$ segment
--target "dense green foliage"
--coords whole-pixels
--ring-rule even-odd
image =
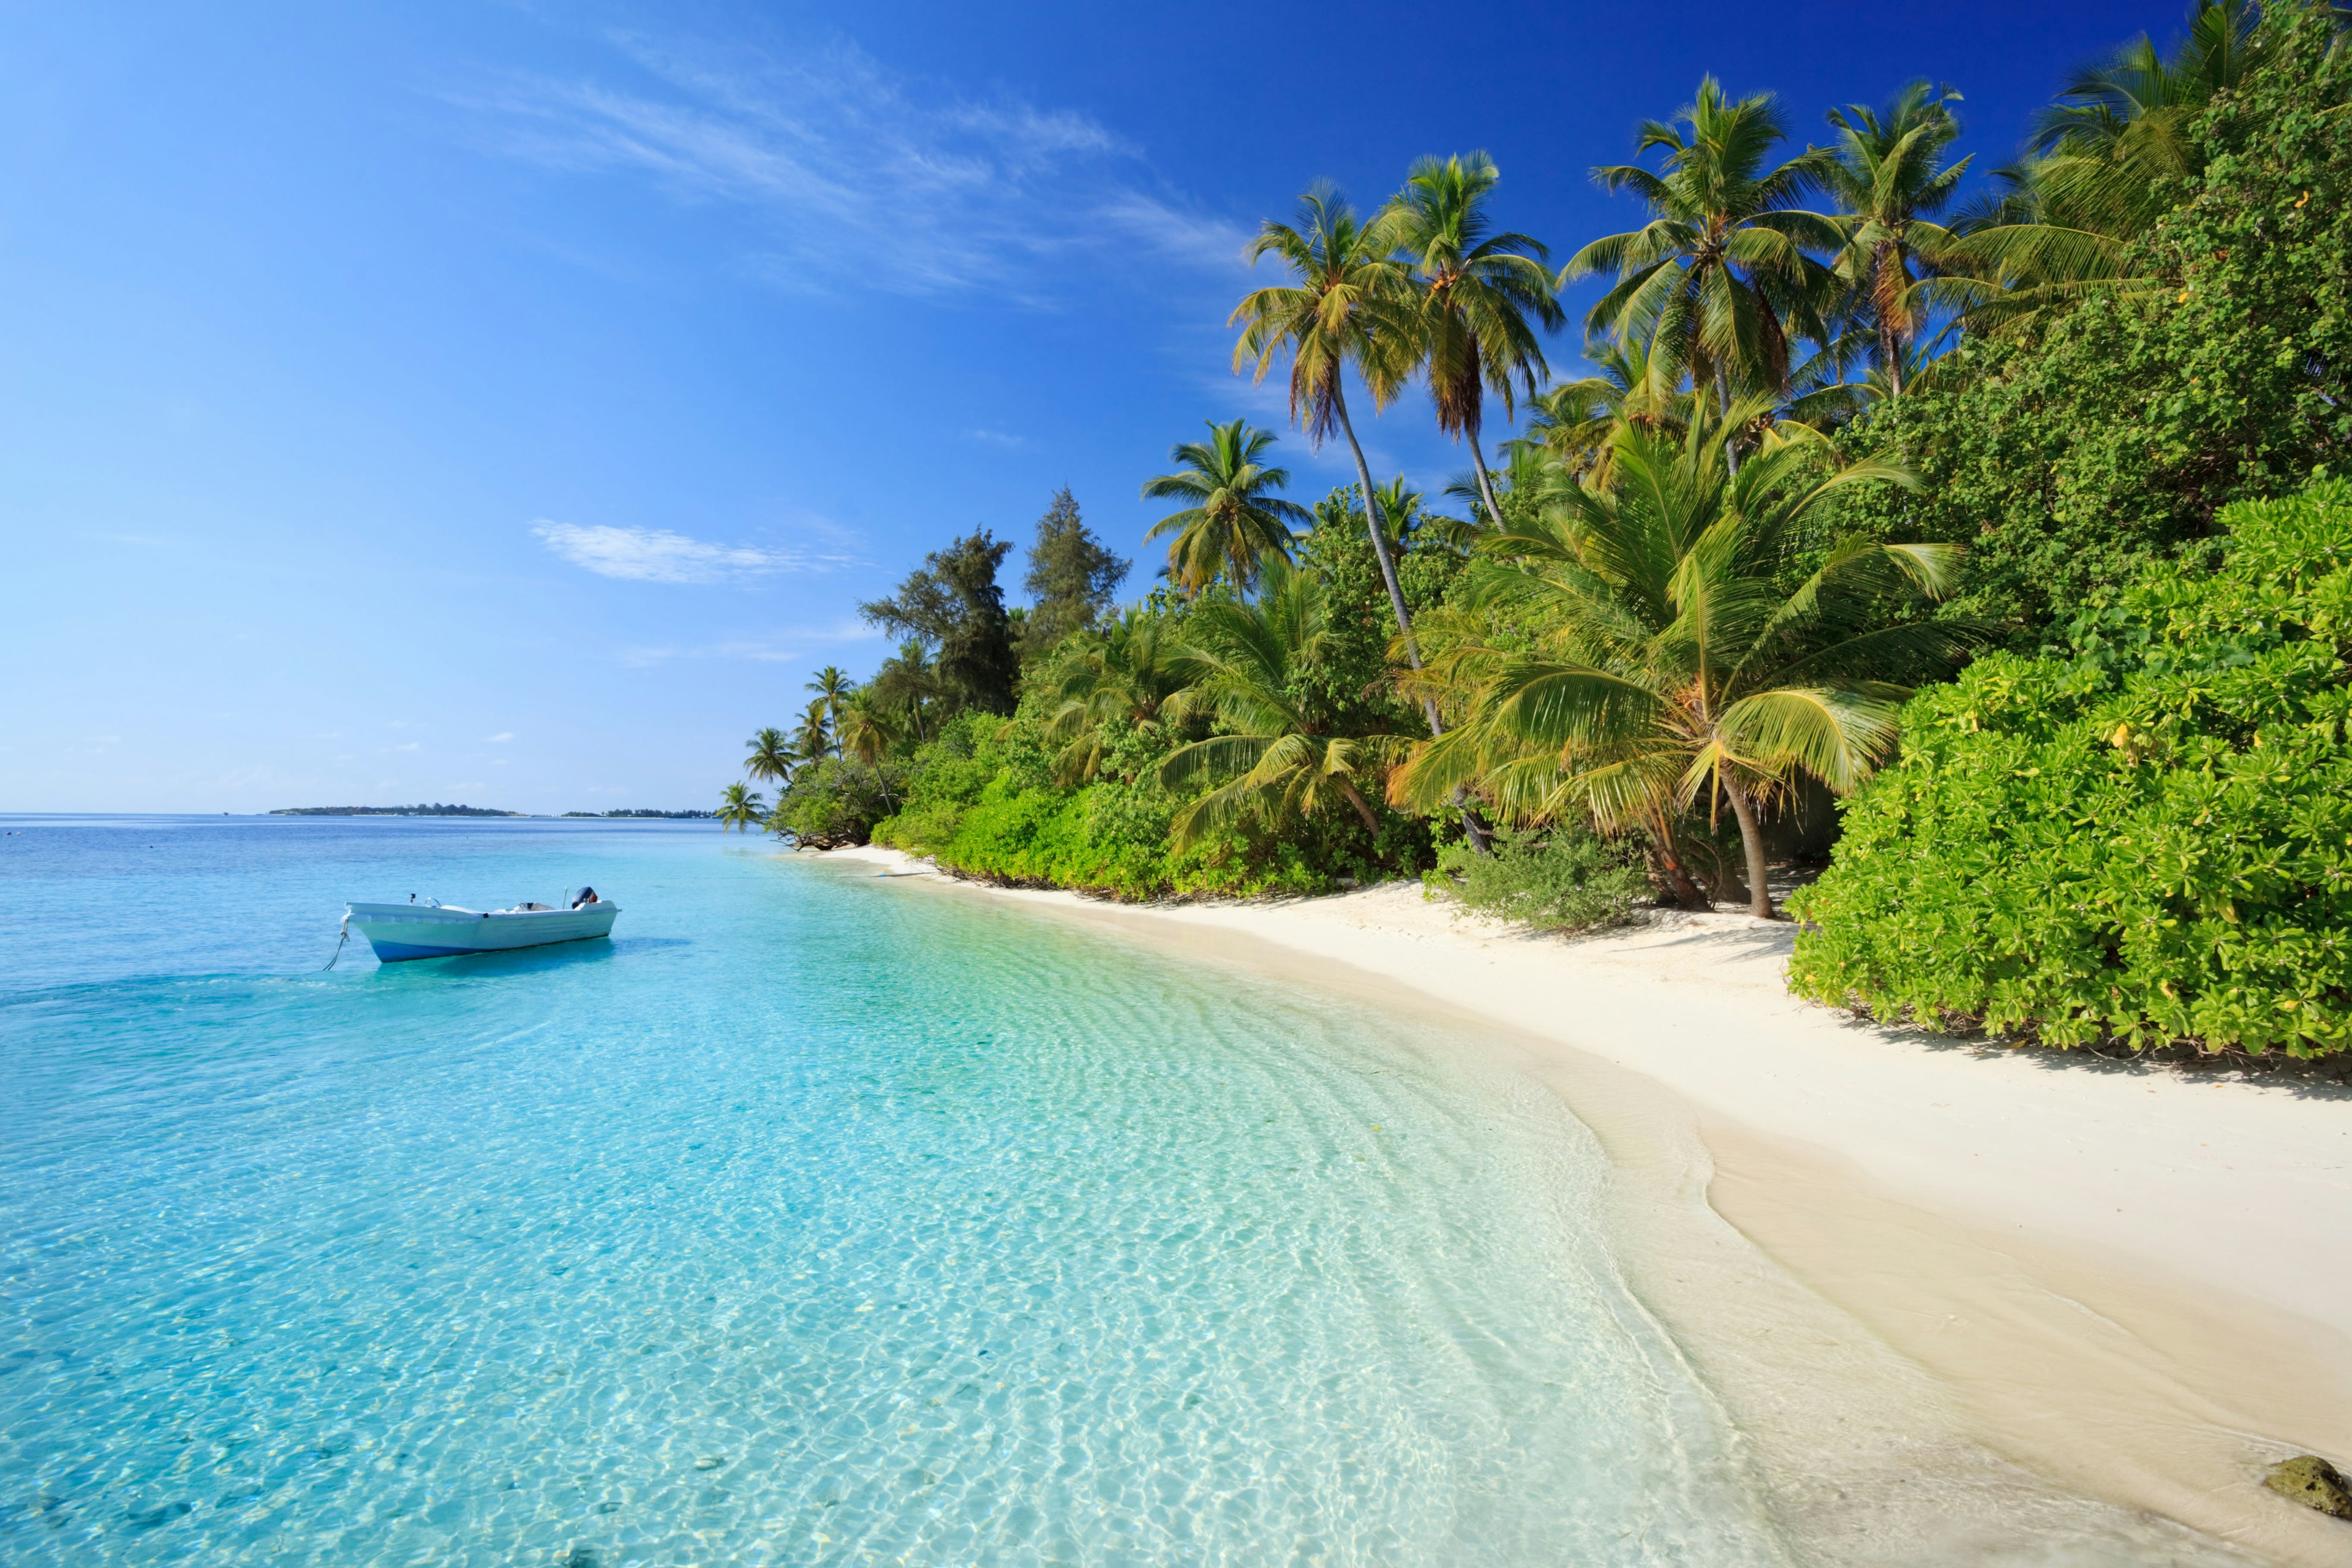
[[[866,843],[875,825],[896,810],[905,795],[908,770],[904,763],[891,758],[872,765],[851,759],[824,757],[812,761],[799,769],[765,821],[769,830],[789,835],[796,844],[815,849]]]
[[[1969,338],[1913,395],[1882,401],[1850,434],[1857,450],[1907,461],[1926,479],[1920,494],[1857,497],[1852,514],[1878,537],[1965,542],[1973,552],[1970,584],[1953,609],[2002,621],[2014,646],[2032,651],[2101,591],[2205,541],[2221,508],[2236,500],[2284,493],[2322,465],[2341,472],[2352,452],[2352,123],[2342,108],[2352,87],[2352,52],[2337,48],[2325,11],[2283,7],[2273,63],[2189,123],[2202,172],[2172,186],[2173,207],[2126,254],[2143,286],[2095,292],[2066,311],[2044,311],[2005,336]]]
[[[1278,837],[1260,822],[1245,822],[1178,849],[1171,825],[1186,798],[1158,784],[1160,766],[1183,739],[1182,730],[1154,721],[1106,723],[1101,764],[1093,780],[1075,786],[1056,785],[1044,717],[1025,705],[1010,721],[972,715],[951,723],[940,739],[917,752],[904,809],[874,827],[873,841],[935,857],[941,867],[978,879],[1016,885],[1072,888],[1129,900],[1164,897],[1322,892],[1341,877],[1370,878],[1425,853],[1427,832],[1410,818],[1383,812],[1381,832],[1370,835],[1350,816],[1329,815],[1289,825]]]
[[[1622,924],[1651,893],[1649,873],[1624,840],[1611,841],[1580,826],[1565,825],[1542,833],[1495,835],[1491,854],[1476,854],[1465,842],[1446,846],[1438,852],[1436,867],[1423,879],[1431,893],[1452,896],[1472,911],[1545,930],[1586,930]]]
[[[2343,1050],[2352,1036],[2352,484],[2331,480],[2289,500],[2238,503],[2221,515],[2229,543],[2215,573],[2152,569],[2114,605],[2078,622],[2070,657],[1993,656],[1915,699],[1905,717],[1906,756],[1853,798],[1832,868],[1791,906],[1812,928],[1800,937],[1790,978],[1803,994],[1933,1024],[1971,1023],[2067,1047],[2118,1037],[2137,1046],[2177,1040],[2304,1055]]]
[[[818,847],[875,837],[965,875],[1126,898],[1297,891],[1419,871],[1473,907],[1553,929],[1620,920],[1642,896],[1696,909],[1737,898],[1768,917],[1771,846],[1792,850],[1795,803],[1860,788],[1835,866],[1806,898],[1797,982],[1821,998],[2075,1043],[2114,1036],[2325,1051],[2341,1044],[2339,674],[2334,625],[2341,491],[2265,508],[2352,460],[2352,49],[2321,0],[2196,0],[2181,38],[2136,40],[2083,69],[1993,178],[1960,158],[1962,96],[1920,80],[1830,113],[1831,145],[1811,146],[1771,94],[1733,98],[1710,79],[1672,120],[1644,123],[1631,163],[1592,171],[1647,211],[1643,226],[1580,247],[1555,278],[1537,240],[1502,226],[1500,174],[1484,153],[1423,159],[1370,218],[1320,182],[1248,251],[1270,274],[1235,310],[1236,370],[1286,373],[1290,416],[1310,444],[1342,442],[1356,481],[1308,510],[1284,500],[1283,437],[1227,418],[1144,485],[1170,548],[1164,584],[1115,609],[1126,567],[1058,492],[1028,553],[1027,607],[1008,607],[998,578],[1012,546],[975,528],[863,610],[899,643],[861,687],[828,667],[796,719],[755,734],[721,818]],[[1417,384],[1472,462],[1444,491],[1469,518],[1435,516],[1404,475],[1376,483],[1355,428]],[[1591,374],[1553,384],[1542,341],[1574,276],[1614,280],[1588,318]],[[1532,417],[1490,469],[1480,422],[1525,400]]]
[[[1240,773],[1210,766],[1171,784],[1163,777],[1172,758],[1237,730],[1215,714],[1213,626],[1248,624],[1254,610],[1220,584],[1194,595],[1160,592],[1115,624],[1082,631],[1027,666],[1018,710],[1003,720],[968,709],[904,756],[905,791],[895,811],[869,825],[874,841],[929,855],[957,873],[1013,884],[1070,887],[1120,899],[1322,891],[1341,881],[1416,871],[1429,861],[1431,826],[1383,805],[1377,783],[1362,793],[1373,826],[1337,795],[1286,812],[1268,805],[1181,832],[1189,806],[1238,782]],[[1314,525],[1293,542],[1297,574],[1268,558],[1285,579],[1312,587],[1323,629],[1282,670],[1279,705],[1307,731],[1338,739],[1418,732],[1418,710],[1397,697],[1389,679],[1388,647],[1398,627],[1360,510],[1340,490],[1315,510]],[[1411,605],[1435,605],[1463,565],[1460,554],[1423,538],[1416,525],[1393,552]],[[1418,497],[1399,497],[1419,519]]]

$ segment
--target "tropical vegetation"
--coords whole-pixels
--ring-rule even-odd
[[[1841,1005],[2064,1044],[2109,1038],[2326,1051],[2343,1042],[2345,923],[2333,815],[2344,718],[2337,552],[2352,546],[2341,476],[2352,451],[2352,48],[2321,0],[2206,0],[2172,44],[2137,38],[2073,75],[1998,169],[1964,153],[1966,100],[1925,78],[1828,110],[1809,141],[1789,104],[1706,78],[1681,110],[1633,130],[1633,159],[1590,171],[1631,206],[1631,227],[1554,252],[1508,224],[1504,173],[1481,152],[1424,157],[1367,208],[1319,181],[1245,251],[1269,275],[1232,310],[1235,373],[1284,375],[1292,433],[1213,416],[1140,486],[1155,578],[1120,603],[1129,568],[1061,489],[1037,521],[1015,605],[1000,582],[1016,542],[971,528],[861,610],[897,646],[864,682],[822,669],[787,723],[757,731],[720,815],[810,846],[880,841],[971,876],[1135,898],[1312,891],[1402,874],[1483,910],[1554,929],[1612,923],[1643,904],[1777,914],[1801,815],[1842,800],[1844,829],[1818,883],[1798,896],[1800,988]],[[1358,428],[1418,389],[1469,462],[1458,478],[1376,476]],[[1291,491],[1305,452],[1337,437],[1350,482],[1316,500]]]
[[[1802,994],[1938,1026],[1966,1026],[2063,1045],[2183,1040],[2305,1055],[2342,1049],[2352,1037],[2352,483],[2329,479],[2287,500],[2236,503],[2225,512],[2218,570],[2155,568],[2071,628],[2065,651],[2034,658],[1998,652],[1914,698],[1903,716],[1906,752],[1850,808],[1833,866],[1796,901],[1809,927],[1799,938],[1791,981]]]

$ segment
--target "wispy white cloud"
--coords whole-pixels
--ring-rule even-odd
[[[557,555],[593,573],[613,578],[675,584],[704,584],[758,577],[782,572],[824,569],[847,563],[845,556],[703,542],[668,530],[598,525],[587,526],[541,521],[531,530]]]
[[[805,656],[798,647],[761,641],[736,641],[719,645],[708,649],[692,650],[691,657],[747,660],[754,662],[784,663],[796,661]]]
[[[628,668],[647,668],[663,663],[677,656],[679,651],[676,647],[638,646],[622,648],[616,656],[618,662]]]
[[[399,752],[415,752],[420,749],[420,742],[411,742],[401,744],[390,749]]]
[[[989,445],[998,446],[1010,449],[1016,449],[1028,446],[1025,438],[1016,435],[987,428],[971,428],[963,433],[968,439]]]
[[[1157,187],[1137,151],[1092,118],[1003,95],[982,99],[898,75],[845,41],[795,48],[790,55],[618,35],[613,41],[635,68],[635,86],[515,73],[449,97],[483,116],[503,153],[552,168],[650,177],[683,203],[731,205],[768,215],[772,235],[741,264],[776,284],[808,290],[866,286],[923,295],[993,285],[1010,296],[1039,302],[1043,291],[1022,281],[1041,261],[1083,252],[1136,248],[1183,268],[1236,270],[1245,229]]]
[[[637,646],[623,649],[617,657],[624,665],[641,668],[677,659],[748,661],[764,663],[793,663],[839,645],[874,640],[883,634],[861,620],[846,620],[828,626],[791,629],[775,637],[731,639],[698,647],[665,646]]]
[[[503,731],[485,738],[487,743],[504,743],[511,741],[515,738],[513,731]]]

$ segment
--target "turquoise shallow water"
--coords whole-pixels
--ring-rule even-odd
[[[1752,1564],[1781,1561],[1730,1462],[1714,1406],[1617,1279],[1593,1215],[1604,1163],[1591,1138],[1542,1090],[1336,1000],[1202,968],[997,903],[775,853],[700,826],[10,817],[0,857],[0,1560],[14,1563],[650,1563]],[[378,968],[359,946],[322,974],[342,900],[427,893],[483,908],[590,881],[625,909],[613,942]]]

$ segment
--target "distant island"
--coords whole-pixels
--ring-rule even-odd
[[[507,818],[526,816],[530,814],[458,805],[420,804],[413,805],[369,806],[328,806],[277,809],[268,815],[337,816],[419,816]]]
[[[709,810],[690,810],[674,811],[637,808],[634,809],[618,809],[603,812],[568,812],[562,814],[564,818],[637,818],[679,820],[713,820],[717,814]]]

